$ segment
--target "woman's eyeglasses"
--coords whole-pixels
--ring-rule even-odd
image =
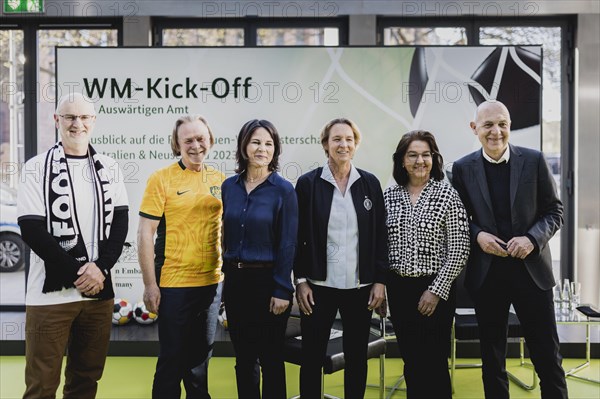
[[[415,163],[418,161],[419,157],[423,157],[423,161],[431,161],[433,156],[433,153],[429,152],[419,153],[413,152],[409,152],[406,154],[406,158],[411,162]]]

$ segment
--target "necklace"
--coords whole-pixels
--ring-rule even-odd
[[[258,168],[252,170],[254,173],[255,177],[251,176],[251,171],[250,169],[246,170],[245,176],[246,182],[250,183],[254,183],[261,182],[267,178],[272,173],[266,169],[268,168]]]
[[[265,177],[261,177],[253,179],[249,178],[246,179],[246,182],[252,184],[258,184],[266,180],[266,175]]]
[[[269,177],[271,173],[269,172],[267,173],[261,173],[259,176],[254,178],[252,177],[248,174],[246,174],[246,182],[252,184],[258,184],[265,180]]]

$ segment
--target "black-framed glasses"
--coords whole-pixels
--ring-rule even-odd
[[[431,152],[418,153],[414,152],[409,152],[406,154],[406,158],[411,162],[416,163],[419,157],[422,157],[424,161],[431,161],[433,157],[433,153]]]
[[[80,119],[82,123],[88,123],[92,121],[95,117],[95,115],[80,115],[66,114],[64,115],[57,115],[69,122],[73,122],[77,119],[79,118]]]

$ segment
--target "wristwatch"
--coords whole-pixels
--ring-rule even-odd
[[[294,281],[294,285],[296,285],[296,286],[302,283],[308,282],[306,278],[295,278]]]

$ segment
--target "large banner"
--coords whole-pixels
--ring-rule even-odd
[[[142,299],[143,285],[136,252],[136,236],[139,206],[147,179],[153,171],[176,161],[170,150],[170,136],[176,119],[183,114],[203,114],[216,135],[216,142],[206,161],[231,176],[235,168],[236,135],[244,122],[256,118],[270,120],[279,130],[283,145],[280,174],[294,183],[300,175],[324,163],[326,159],[319,140],[320,129],[328,121],[337,117],[347,117],[357,122],[363,136],[354,160],[356,166],[375,173],[384,186],[391,184],[392,155],[400,138],[405,132],[416,129],[429,130],[435,135],[446,164],[481,146],[469,127],[477,105],[486,98],[504,101],[511,111],[513,120],[511,143],[540,149],[541,47],[398,47],[389,48],[57,48],[57,97],[74,91],[83,93],[94,99],[97,112],[97,123],[92,143],[98,151],[113,156],[123,169],[131,206],[128,246],[113,271],[117,295],[135,303]]]

